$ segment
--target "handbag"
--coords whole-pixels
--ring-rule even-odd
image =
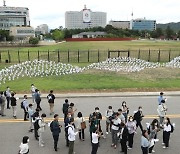
[[[81,128],[82,129],[86,129],[86,122],[82,120],[84,119],[82,117]]]

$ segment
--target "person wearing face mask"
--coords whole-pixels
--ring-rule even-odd
[[[68,148],[69,146],[68,133],[68,125],[71,119],[71,113],[68,113],[64,121],[64,126],[65,130],[64,128],[65,133],[66,145]]]
[[[134,117],[130,116],[127,123],[126,124],[128,131],[128,148],[129,150],[133,148],[133,144],[134,134],[136,131],[136,124],[133,120],[133,118]]]
[[[149,153],[153,153],[152,152],[154,153],[155,151],[153,149],[155,145],[155,143],[154,139],[158,138],[157,137],[157,132],[160,131],[160,126],[159,128],[158,120],[156,119],[154,119],[150,125],[148,129],[149,139],[152,143],[150,147],[149,148]]]
[[[22,142],[19,147],[20,147],[19,154],[28,154],[29,152],[29,144],[28,146],[29,141],[29,137],[28,136],[24,136]]]
[[[111,133],[111,127],[112,125],[110,119],[112,116],[114,112],[112,109],[112,106],[109,106],[108,109],[105,114],[106,120],[106,133],[107,135],[110,131]]]
[[[143,127],[141,123],[142,120],[144,116],[142,112],[142,106],[139,106],[138,110],[134,115],[134,119],[136,122],[136,126],[138,129],[138,125],[143,133]]]
[[[158,106],[157,110],[160,120],[160,125],[162,125],[164,120],[165,115],[166,117],[167,107],[165,103],[165,100],[162,100],[160,105]]]
[[[164,145],[163,148],[165,149],[169,147],[169,141],[172,127],[172,125],[169,118],[167,116],[164,121],[163,130],[163,141],[162,145]]]
[[[122,104],[122,115],[123,113],[125,120],[125,124],[127,121],[129,110],[129,108],[127,106],[125,101],[123,101]]]

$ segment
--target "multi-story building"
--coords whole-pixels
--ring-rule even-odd
[[[4,30],[8,30],[11,28],[9,27],[16,26],[30,26],[29,9],[25,7],[7,7],[4,3],[4,6],[0,7],[0,29]]]
[[[137,19],[133,20],[133,18],[130,22],[130,29],[135,30],[147,30],[151,31],[156,30],[156,20],[151,20],[141,19]]]
[[[109,20],[109,25],[111,25],[116,28],[126,29],[130,29],[130,21],[115,21],[111,20],[110,22]]]
[[[49,31],[48,25],[47,24],[43,24],[36,27],[38,28],[35,29],[35,33],[38,35],[43,34],[47,34]]]
[[[86,5],[83,10],[79,11],[69,11],[65,12],[65,28],[70,29],[76,29],[80,28],[80,29],[96,27],[104,27],[106,26],[107,18],[107,14],[104,12],[93,12],[89,9],[86,8]]]

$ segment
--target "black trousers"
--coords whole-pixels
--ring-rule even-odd
[[[170,136],[170,132],[164,131],[163,132],[163,143],[165,143],[165,146],[168,147],[169,147],[169,142]]]
[[[39,136],[38,134],[38,130],[37,129],[36,130],[34,126],[34,135],[37,140]]]
[[[97,154],[97,150],[98,150],[99,143],[96,144],[92,143],[92,149],[91,154]]]
[[[141,121],[135,121],[137,122],[136,125],[137,129],[138,127],[138,125],[143,133],[143,127],[141,123]]]
[[[152,153],[152,151],[154,147],[154,145],[149,148],[149,153]]]
[[[68,132],[68,129],[65,129],[65,134],[66,146],[69,147]]]
[[[27,120],[27,117],[28,113],[24,108],[24,120]]]
[[[54,149],[57,150],[57,146],[59,138],[59,135],[53,135],[54,143]]]
[[[142,147],[141,145],[142,153],[144,154],[148,154],[148,147]]]
[[[40,102],[42,101],[36,101],[37,107],[38,108],[41,110],[43,109],[40,107]]]
[[[126,141],[122,140],[120,141],[121,145],[121,149],[123,153],[124,152],[126,154],[127,154],[127,148]]]
[[[84,135],[84,129],[80,129],[79,132],[79,138],[80,140],[85,138]]]
[[[7,109],[11,108],[10,107],[10,97],[6,97],[7,103]]]
[[[128,132],[128,145],[131,149],[133,147],[133,143],[134,133],[130,134]]]

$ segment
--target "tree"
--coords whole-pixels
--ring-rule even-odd
[[[33,45],[37,45],[39,43],[39,39],[35,37],[30,37],[29,42],[29,43]]]
[[[56,31],[55,29],[52,33],[52,37],[55,41],[59,41],[63,40],[65,35],[64,36],[64,31],[56,29]]]
[[[177,36],[180,40],[180,29],[177,34]]]
[[[167,26],[166,33],[166,38],[168,39],[172,39],[173,35],[174,35],[174,31],[169,27],[171,26]]]

